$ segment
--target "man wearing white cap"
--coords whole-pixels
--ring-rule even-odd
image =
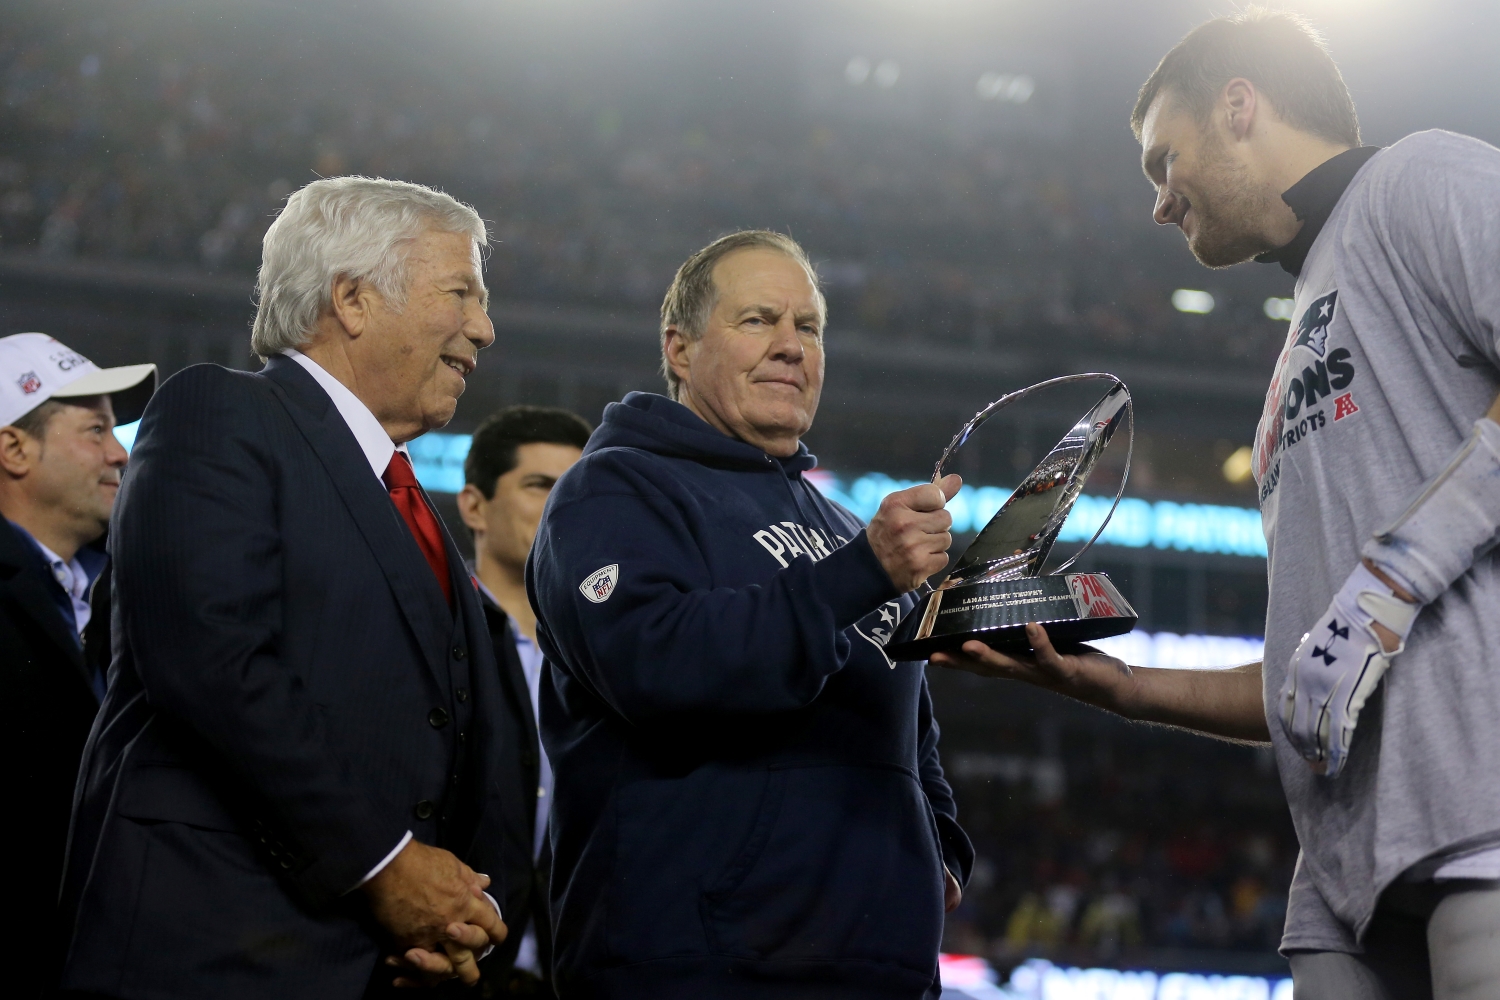
[[[9,825],[9,836],[22,838],[22,863],[11,868],[12,899],[4,911],[31,928],[55,909],[74,784],[82,751],[103,693],[109,649],[107,558],[98,544],[106,530],[127,455],[112,433],[116,423],[137,420],[157,381],[155,364],[102,369],[44,333],[22,333],[0,339],[0,674],[8,712],[2,746],[13,802],[24,803],[26,821]]]

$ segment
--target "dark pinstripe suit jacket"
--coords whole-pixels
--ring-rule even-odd
[[[451,613],[429,567],[330,398],[301,367],[277,357],[259,374],[196,366],[165,382],[145,414],[110,529],[117,598],[110,688],[89,741],[77,789],[63,900],[72,931],[64,987],[121,997],[338,998],[378,990],[377,964],[384,945],[352,888],[411,829],[419,840],[451,849],[478,870],[499,873],[500,805],[495,773],[501,744],[492,727],[501,697],[483,612],[449,538],[456,611]]]

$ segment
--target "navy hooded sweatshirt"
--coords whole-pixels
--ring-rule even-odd
[[[937,996],[945,866],[964,883],[974,859],[942,771],[923,664],[888,660],[882,646],[913,598],[898,593],[872,551],[860,522],[802,478],[816,462],[804,447],[784,460],[716,431],[685,407],[656,394],[634,393],[608,408],[583,457],[554,487],[532,550],[527,579],[541,646],[550,664],[540,693],[543,737],[556,777],[552,819],[555,978],[563,998],[828,998]]]

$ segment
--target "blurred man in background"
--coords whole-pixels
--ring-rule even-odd
[[[1361,146],[1355,105],[1317,33],[1295,15],[1253,8],[1197,27],[1165,57],[1141,90],[1132,120],[1156,194],[1156,222],[1179,225],[1200,262],[1220,268],[1252,259],[1278,264],[1297,278],[1294,319],[1267,395],[1253,457],[1269,551],[1270,590],[1264,663],[1218,672],[1133,669],[1107,656],[1057,654],[1040,627],[1032,626],[1033,656],[1010,657],[975,643],[932,661],[1041,684],[1126,715],[1235,739],[1272,742],[1302,850],[1291,889],[1282,950],[1290,958],[1298,1000],[1500,997],[1500,654],[1500,555],[1500,270],[1500,150],[1452,132],[1418,132],[1385,149]]]
[[[504,908],[510,930],[506,944],[486,961],[487,983],[502,980],[495,986],[503,996],[550,996],[549,974],[551,929],[547,906],[547,823],[554,791],[551,766],[538,738],[538,696],[544,660],[536,641],[536,619],[525,590],[525,565],[548,497],[561,475],[579,460],[592,430],[586,420],[564,409],[514,405],[492,415],[475,431],[465,465],[466,485],[457,498],[460,513],[474,540],[475,558],[473,567],[500,670],[505,712],[496,722],[506,744],[501,781],[505,809]]]
[[[111,528],[119,635],[100,723],[84,756],[63,897],[70,943],[63,986],[80,992],[128,998],[350,998],[383,993],[395,983],[476,982],[481,953],[506,935],[495,905],[483,892],[501,861],[498,716],[500,688],[476,591],[412,470],[404,443],[450,420],[480,351],[494,340],[480,267],[487,229],[472,209],[435,190],[401,182],[344,176],[319,180],[294,193],[265,237],[252,348],[268,362],[258,374],[200,364],[169,379],[145,413]]]
[[[527,569],[538,640],[551,666],[542,686],[543,737],[558,780],[552,814],[555,981],[562,998],[935,997],[944,910],[956,907],[974,858],[938,759],[938,739],[922,663],[891,663],[882,647],[915,586],[946,565],[951,519],[943,505],[959,488],[958,476],[891,495],[867,528],[803,478],[816,462],[801,440],[813,421],[823,385],[825,303],[803,249],[785,235],[751,230],[726,236],[693,255],[679,270],[662,307],[663,368],[672,398],[636,392],[608,408],[582,459],[553,490]]]
[[[14,803],[24,803],[25,821],[12,824],[9,834],[24,860],[10,872],[6,925],[17,935],[56,909],[74,785],[83,748],[104,693],[109,653],[109,561],[101,545],[128,455],[113,434],[116,421],[136,421],[156,385],[156,365],[144,364],[103,370],[54,339],[36,332],[0,338],[0,660],[7,711],[3,754]],[[47,968],[45,978],[55,982],[55,969]]]

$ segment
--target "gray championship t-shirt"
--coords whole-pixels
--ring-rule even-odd
[[[1310,249],[1296,286],[1294,318],[1273,378],[1255,444],[1254,468],[1268,544],[1269,600],[1264,666],[1264,699],[1282,780],[1302,850],[1290,897],[1283,950],[1355,951],[1381,891],[1419,861],[1494,842],[1500,835],[1500,561],[1493,550],[1417,618],[1409,642],[1360,716],[1346,768],[1338,778],[1317,777],[1287,741],[1279,726],[1279,694],[1292,653],[1359,561],[1361,544],[1392,522],[1447,463],[1500,391],[1500,150],[1472,138],[1431,130],[1410,136],[1373,156],[1356,174]]]

